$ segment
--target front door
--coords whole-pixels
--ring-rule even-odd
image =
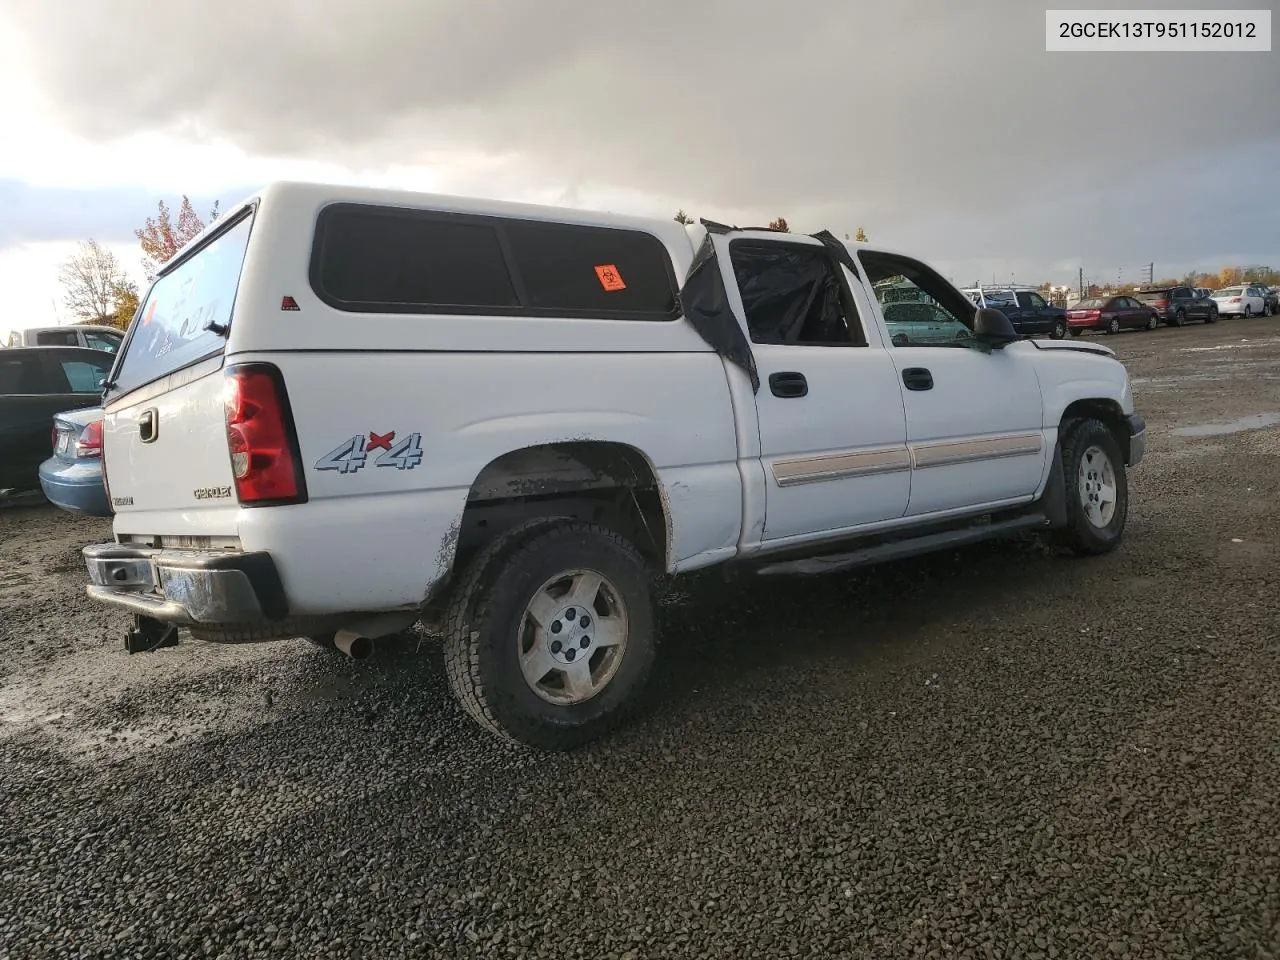
[[[766,517],[763,540],[768,542],[855,529],[860,526],[902,518],[908,506],[911,461],[906,446],[906,421],[896,369],[885,350],[868,346],[863,323],[849,290],[845,271],[821,243],[813,238],[751,231],[713,237],[731,308],[748,333],[761,384],[756,396],[761,461],[766,482]]]
[[[1022,341],[995,351],[968,336],[972,313],[964,309],[964,298],[931,268],[910,258],[863,250],[858,258],[872,284],[892,275],[919,286],[952,323],[936,338],[895,338],[892,314],[885,324],[889,352],[903,387],[907,440],[913,464],[908,517],[1013,502],[1033,497],[1044,478],[1048,452],[1043,429],[1043,404],[1035,363],[1036,346]]]

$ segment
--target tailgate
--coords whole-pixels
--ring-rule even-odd
[[[221,356],[183,373],[195,373],[197,377],[156,395],[143,391],[109,407],[104,418],[104,452],[110,496],[117,516],[144,511],[169,511],[182,508],[224,506],[235,502],[223,402],[223,381]],[[178,531],[155,530],[151,533],[169,533]]]

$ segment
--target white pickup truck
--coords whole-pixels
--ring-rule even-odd
[[[232,643],[303,637],[363,657],[377,640],[430,616],[442,626],[450,684],[468,713],[494,733],[543,749],[565,749],[606,731],[640,695],[655,655],[653,595],[657,578],[730,562],[760,575],[823,573],[1035,529],[1079,553],[1104,553],[1121,542],[1127,511],[1126,467],[1142,459],[1145,436],[1124,367],[1101,345],[1019,338],[999,311],[978,308],[921,260],[822,234],[810,236],[419,194],[307,184],[274,184],[233,209],[167,265],[147,294],[106,386],[104,451],[116,542],[85,547],[91,596],[135,613],[130,650],[174,642],[178,626],[200,639]],[[886,315],[872,290],[918,286],[911,312]]]

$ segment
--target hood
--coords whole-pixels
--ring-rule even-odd
[[[1101,344],[1062,340],[1038,340],[1029,340],[1040,350],[1068,350],[1112,357],[1116,356],[1114,350]]]

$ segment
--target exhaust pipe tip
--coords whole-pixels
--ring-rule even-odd
[[[335,633],[334,642],[336,648],[354,660],[366,660],[373,654],[373,643],[372,639],[362,634],[347,630],[340,630]]]

